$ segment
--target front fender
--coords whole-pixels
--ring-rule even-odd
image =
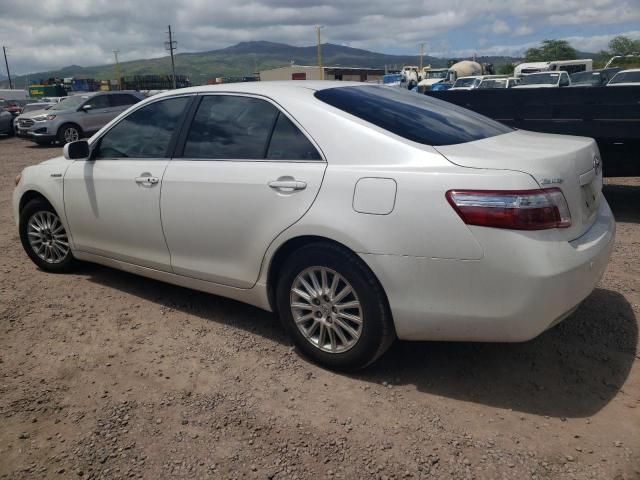
[[[20,208],[23,198],[27,195],[39,195],[45,198],[52,206],[58,214],[69,236],[72,249],[73,247],[72,233],[70,232],[64,206],[64,176],[68,167],[73,163],[61,157],[41,163],[41,164],[28,167],[23,170],[21,179],[13,193],[13,214],[17,226],[19,226]]]

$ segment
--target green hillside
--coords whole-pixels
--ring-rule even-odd
[[[196,53],[182,53],[175,56],[176,74],[189,76],[193,84],[203,84],[210,78],[230,76],[249,76],[258,71],[287,65],[293,63],[303,65],[314,65],[318,62],[316,46],[298,47],[277,43],[261,41],[240,43],[223,49]],[[400,68],[404,65],[416,65],[419,61],[417,56],[390,55],[328,43],[322,45],[323,65],[330,66],[380,68]],[[115,65],[105,65],[86,67],[74,65],[51,71],[28,74],[29,83],[34,83],[42,79],[82,76],[99,80],[116,78]],[[123,76],[147,74],[170,74],[171,70],[170,58],[166,56],[161,58],[143,59],[120,63],[120,71]],[[505,63],[515,60],[509,57],[482,57],[477,60],[498,64]],[[423,62],[432,66],[445,67],[447,60],[425,56]],[[14,79],[14,85],[22,89],[28,76],[19,76]]]

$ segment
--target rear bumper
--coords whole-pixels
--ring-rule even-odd
[[[613,247],[615,232],[615,222],[607,202],[603,200],[594,224],[583,236],[571,242],[558,240],[553,230],[538,232],[518,232],[479,227],[472,227],[474,235],[485,250],[481,260],[436,259],[389,255],[360,255],[380,280],[387,294],[392,312],[398,337],[406,340],[486,341],[512,342],[525,341],[535,337],[568,316],[594,289],[605,270]]]

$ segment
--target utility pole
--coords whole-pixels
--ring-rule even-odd
[[[168,42],[165,42],[165,49],[170,51],[172,70],[172,77],[173,89],[177,89],[176,82],[175,68],[174,57],[174,51],[177,47],[177,41],[173,41],[171,27],[169,24],[168,29],[168,35],[169,39]]]
[[[320,79],[324,81],[324,72],[322,64],[321,41],[321,29],[325,27],[323,26],[316,26],[317,36],[317,60],[319,71]]]
[[[121,85],[121,78],[118,57],[119,50],[113,50],[114,55],[115,59],[116,73],[117,80],[118,90],[122,90]]]
[[[4,46],[3,45],[3,49],[5,64],[7,73],[9,84],[10,89],[13,89],[13,87],[10,72],[7,57],[6,51],[6,47]]]
[[[419,74],[421,74],[423,67],[424,46],[424,43],[421,43],[420,46],[420,57],[419,66],[420,64],[419,70]]]

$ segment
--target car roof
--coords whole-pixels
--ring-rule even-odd
[[[370,85],[382,86],[383,85],[361,82],[339,81],[332,81],[287,80],[283,81],[270,81],[242,82],[212,85],[207,85],[170,90],[162,93],[156,94],[148,99],[154,99],[182,94],[221,93],[243,93],[270,96],[272,95],[277,96],[285,94],[300,96],[307,96],[312,95],[317,91],[333,88],[355,86],[372,86]]]

